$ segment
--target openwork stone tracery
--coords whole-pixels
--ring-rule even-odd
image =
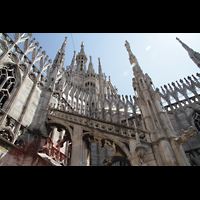
[[[12,148],[16,147],[18,153],[16,162],[20,165],[62,165],[66,166],[73,165],[102,165],[106,166],[117,165],[138,165],[142,166],[153,165],[187,165],[195,163],[199,165],[198,145],[194,151],[187,150],[188,161],[181,145],[194,137],[200,131],[199,100],[198,90],[200,89],[199,74],[189,77],[167,86],[161,87],[162,92],[155,88],[151,79],[148,75],[143,73],[135,56],[132,52],[127,40],[125,44],[134,73],[133,84],[135,95],[118,95],[116,87],[112,85],[111,80],[102,71],[100,59],[98,57],[98,73],[95,72],[91,55],[89,58],[88,70],[86,66],[88,58],[84,50],[84,46],[82,42],[80,53],[74,53],[70,66],[64,67],[66,41],[66,37],[52,64],[42,49],[31,35],[23,33],[10,34],[2,33],[0,37],[0,138],[8,144],[12,143]],[[198,131],[194,128],[189,131],[188,126],[195,126]],[[178,132],[181,128],[180,137],[174,132]],[[198,60],[195,56],[195,63],[198,64]],[[185,116],[183,123],[180,119]],[[189,51],[191,50],[184,45],[183,46]]]
[[[9,98],[14,87],[16,82],[15,73],[15,66],[10,64],[5,65],[1,66],[0,67],[0,107],[3,107],[4,104],[8,98]]]

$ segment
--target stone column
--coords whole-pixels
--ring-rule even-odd
[[[50,127],[53,128],[53,129],[51,137],[52,142],[54,141],[54,137],[57,131],[57,127],[53,126],[55,127]],[[50,156],[54,157],[53,156],[54,152],[52,151],[54,151],[53,146],[53,142],[51,148]]]
[[[71,162],[71,166],[86,166],[87,164],[87,150],[84,144],[84,142],[82,138],[82,127],[78,125],[75,125],[74,127],[72,139],[73,146],[72,147],[72,153]]]

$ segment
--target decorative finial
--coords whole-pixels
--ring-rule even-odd
[[[81,46],[84,46],[84,43],[82,41]]]

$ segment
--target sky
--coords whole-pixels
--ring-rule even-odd
[[[74,49],[77,55],[81,48],[81,43],[84,42],[84,47],[88,60],[86,64],[87,68],[89,63],[89,56],[92,56],[93,63],[95,72],[98,73],[98,59],[100,56],[102,70],[105,75],[110,77],[113,86],[116,86],[120,95],[129,95],[133,96],[134,92],[132,86],[132,79],[134,76],[129,60],[128,53],[124,45],[126,40],[129,42],[131,49],[144,73],[148,73],[152,80],[155,87],[158,88],[163,85],[177,81],[193,74],[199,73],[199,69],[193,61],[189,57],[188,53],[176,39],[176,36],[195,51],[200,52],[200,33],[32,33],[33,37],[35,37],[37,42],[42,46],[42,51],[45,50],[50,59],[54,60],[57,52],[60,49],[65,38],[67,36],[66,50],[64,67],[70,65],[73,55]]]

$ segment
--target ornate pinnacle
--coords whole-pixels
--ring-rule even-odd
[[[65,39],[62,45],[61,49],[64,51],[65,51],[67,39],[67,37],[65,37]]]
[[[189,54],[189,51],[193,50],[190,48],[178,38],[176,36],[176,40],[178,40],[181,44],[188,52]]]

